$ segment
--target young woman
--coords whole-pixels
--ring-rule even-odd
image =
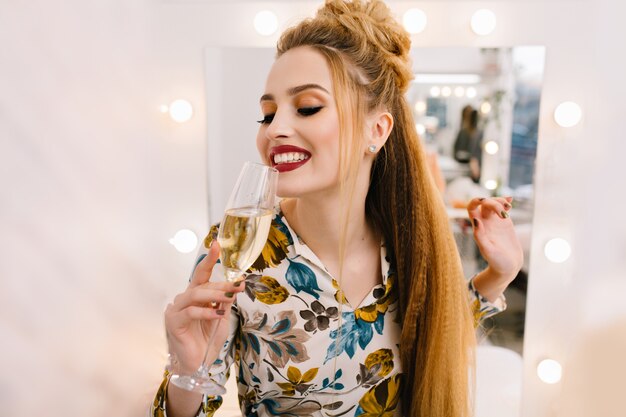
[[[205,241],[206,255],[201,255],[187,290],[176,297],[166,310],[165,320],[170,350],[181,373],[192,373],[199,365],[207,342],[211,344],[212,373],[223,383],[234,362],[242,413],[247,416],[324,416],[395,415],[448,417],[471,415],[471,377],[475,322],[503,308],[501,294],[522,265],[522,252],[507,214],[511,199],[500,198],[473,200],[468,209],[477,243],[490,266],[466,283],[442,200],[432,180],[404,95],[412,76],[409,58],[410,38],[382,2],[330,0],[318,11],[317,16],[286,31],[279,40],[277,56],[260,101],[262,117],[256,145],[264,162],[280,170],[278,193],[281,197],[266,246],[242,286],[223,282],[215,265],[219,255],[215,225]],[[168,385],[168,373],[153,405],[153,415],[176,417],[213,415],[222,398],[209,398]],[[219,327],[214,341],[205,339],[214,325]],[[221,309],[211,308],[212,303],[221,303]]]

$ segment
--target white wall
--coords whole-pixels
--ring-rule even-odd
[[[213,102],[208,106],[207,121],[208,130],[207,135],[208,147],[207,151],[209,186],[209,215],[211,224],[221,221],[226,203],[244,161],[261,161],[256,146],[256,134],[259,126],[257,121],[262,119],[259,100],[264,91],[265,79],[273,62],[275,51],[271,48],[225,48],[207,47],[205,51],[206,81],[207,100]]]
[[[24,416],[43,412],[50,416],[138,415],[158,384],[165,352],[161,313],[167,301],[183,288],[194,256],[178,254],[166,241],[180,228],[189,227],[201,235],[207,230],[206,136],[213,129],[205,123],[206,107],[204,70],[205,46],[270,47],[276,39],[256,37],[250,24],[256,10],[270,6],[286,25],[310,13],[319,2],[118,1],[0,2],[0,232],[0,403],[3,415]],[[430,18],[427,31],[413,39],[416,46],[454,46],[547,45],[546,71],[542,102],[537,195],[525,353],[524,416],[601,415],[584,411],[585,404],[595,402],[608,408],[603,415],[617,415],[607,390],[595,390],[610,379],[604,371],[623,370],[623,341],[612,337],[624,329],[626,228],[623,216],[626,147],[620,125],[625,67],[622,41],[626,36],[624,5],[609,1],[499,1],[419,2]],[[472,11],[485,5],[498,14],[499,26],[491,37],[480,39],[467,32],[467,20]],[[578,101],[584,110],[583,123],[569,130],[557,127],[550,117],[555,105],[564,100]],[[197,115],[188,124],[177,125],[158,112],[158,106],[182,96],[194,104]],[[563,264],[549,264],[542,255],[542,245],[552,236],[567,237],[573,245],[572,259]],[[534,371],[537,361],[547,356],[560,360],[565,367],[563,383],[549,387],[539,381]],[[571,381],[582,375],[593,383],[577,386]],[[394,7],[399,13],[415,3],[397,2]],[[607,339],[598,347],[590,342]]]

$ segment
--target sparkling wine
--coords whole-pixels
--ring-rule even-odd
[[[273,214],[272,210],[253,208],[239,208],[227,210],[219,230],[218,239],[221,249],[221,254],[220,258],[228,280],[234,280],[243,274],[256,260],[260,254],[267,240]]]
[[[227,280],[232,282],[240,278],[244,279],[245,273],[260,255],[267,240],[272,220],[279,172],[275,169],[260,163],[245,162],[227,203],[225,214],[217,238],[221,248],[220,259]],[[226,391],[222,385],[214,380],[210,372],[215,359],[211,353],[213,344],[219,325],[215,325],[210,332],[202,363],[193,374],[183,374],[174,372],[170,379],[170,383],[180,388],[210,396],[223,395]],[[211,307],[220,309],[221,302],[216,305],[212,302]],[[217,317],[216,324],[222,321]]]

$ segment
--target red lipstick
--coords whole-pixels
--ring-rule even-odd
[[[281,146],[272,147],[270,150],[269,160],[272,167],[276,169],[280,172],[286,172],[294,170],[298,168],[306,163],[310,160],[311,154],[308,150],[291,145],[279,145]],[[276,164],[274,161],[274,156],[278,154],[289,153],[291,152],[296,153],[304,153],[308,158],[300,161],[283,163]]]

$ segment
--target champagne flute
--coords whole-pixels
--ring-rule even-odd
[[[234,282],[244,275],[261,253],[267,240],[272,219],[278,176],[278,170],[258,163],[246,162],[243,167],[229,200],[225,212],[223,220],[219,228],[218,241],[220,245],[220,259],[227,282]],[[208,395],[223,395],[226,391],[223,386],[214,381],[209,372],[211,364],[206,363],[212,340],[216,333],[219,323],[216,323],[209,338],[202,363],[198,369],[191,375],[184,375],[176,374],[171,377],[170,382],[181,388],[191,391],[198,392]]]

